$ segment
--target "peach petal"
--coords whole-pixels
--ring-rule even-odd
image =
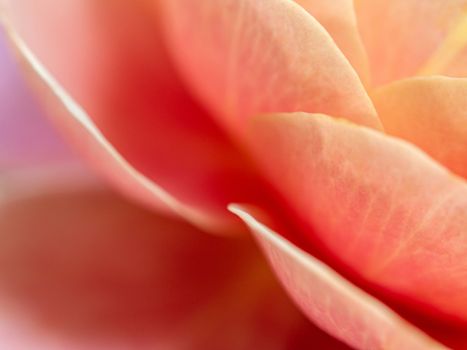
[[[449,64],[442,73],[445,75],[453,77],[462,77],[467,78],[467,44],[466,47],[462,50],[459,53]]]
[[[293,1],[275,0],[264,1],[246,0],[228,0],[224,1],[210,0],[195,2],[188,0],[163,1],[168,42],[174,57],[184,76],[201,98],[231,131],[242,134],[248,118],[258,113],[304,111],[328,113],[341,116],[362,124],[376,127],[380,125],[370,101],[356,73],[322,26],[309,14]]]
[[[333,39],[337,45],[358,73],[362,81],[366,83],[369,79],[369,69],[367,55],[358,30],[353,1],[349,0],[294,0],[299,4],[320,22]]]
[[[332,269],[300,249],[260,222],[246,209],[233,204],[230,209],[244,220],[249,227],[262,248],[270,263],[288,292],[309,318],[323,329],[357,349],[440,349],[444,347],[430,338],[401,318],[389,308],[339,275]]]
[[[457,78],[434,77],[430,78],[414,78],[396,82],[377,89],[372,95],[378,113],[387,133],[405,139],[418,146],[438,161],[460,176],[467,177],[467,79]]]
[[[371,75],[376,86],[419,73],[426,74],[441,74],[451,72],[450,64],[457,62],[457,69],[455,73],[465,76],[467,72],[467,61],[463,62],[461,70],[457,57],[467,46],[467,0],[356,0],[357,18],[361,32],[363,41],[369,55]]]
[[[399,139],[393,138],[367,128],[321,115],[296,114],[272,115],[257,119],[251,130],[251,139],[257,158],[270,178],[302,221],[305,235],[310,241],[328,251],[334,258],[373,285],[394,296],[411,307],[441,316],[463,321],[467,321],[467,305],[465,301],[467,286],[464,276],[467,272],[467,185],[417,148]]]
[[[187,215],[204,226],[214,226],[211,231],[224,232],[220,227],[235,231],[238,224],[226,210],[226,206],[232,199],[257,202],[266,197],[250,163],[185,89],[168,57],[160,34],[157,15],[147,9],[153,1],[139,1],[138,5],[124,0],[96,2],[92,0],[71,0],[64,3],[59,0],[14,0],[6,2],[6,13],[17,34],[22,40],[21,48],[28,48],[28,57],[34,56],[35,65],[41,64],[48,71],[46,80],[54,80],[52,89],[61,90],[58,103],[74,104],[70,111],[59,116],[56,111],[57,102],[51,101],[53,120],[64,130],[66,138],[73,139],[77,148],[91,159],[100,171],[132,196],[150,203],[159,209],[174,206],[192,208],[180,210],[200,213]],[[87,134],[79,130],[86,123]],[[164,197],[161,202],[153,197]]]
[[[45,121],[42,110],[28,89],[7,50],[6,40],[0,31],[0,151],[0,171],[6,171],[12,169],[48,163],[68,162],[74,159],[67,147],[52,128]]]
[[[277,283],[250,240],[244,239],[227,239],[204,234],[186,223],[151,213],[133,205],[98,185],[84,185],[78,190],[75,182],[45,182],[31,191],[25,191],[18,177],[8,181],[9,195],[1,198],[0,206],[0,348],[12,350],[37,349],[103,350],[158,349],[184,350],[188,349],[225,350],[267,349],[290,350],[313,348],[326,349],[348,349],[344,345],[326,335],[310,324],[290,302]],[[22,189],[21,195],[11,192],[12,188]]]

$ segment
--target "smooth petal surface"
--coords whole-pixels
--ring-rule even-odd
[[[340,49],[358,73],[362,81],[366,83],[369,78],[369,69],[367,56],[358,30],[353,1],[349,0],[295,0],[299,4],[321,23],[331,36]]]
[[[58,117],[57,121],[70,136],[71,141],[84,147],[84,152],[95,165],[99,169],[128,193],[151,206],[162,209],[166,206],[195,224],[211,230],[223,225],[219,221],[215,221],[204,213],[190,206],[187,206],[176,199],[132,166],[113,146],[104,136],[84,111],[70,97],[45,69],[24,44],[14,33],[10,32],[10,36],[19,53],[23,56],[31,75],[41,87],[44,96],[56,109],[52,115]],[[66,119],[61,116],[65,115]]]
[[[0,204],[0,347],[8,350],[103,349],[239,350],[258,349],[348,349],[310,324],[288,300],[251,242],[245,239],[225,239],[204,234],[187,224],[174,219],[155,215],[132,205],[97,185],[77,186],[77,182],[59,183],[54,180],[27,190],[15,179],[1,179],[2,189],[9,189]]]
[[[166,53],[159,29],[157,12],[152,11],[152,1],[139,1],[135,3],[122,0],[113,1],[73,0],[64,3],[60,0],[14,0],[6,2],[6,14],[9,21],[21,38],[21,55],[28,51],[26,60],[30,65],[34,59],[33,75],[37,75],[40,65],[47,74],[40,73],[48,88],[64,90],[58,96],[61,101],[48,100],[53,110],[51,115],[69,139],[74,139],[76,146],[87,155],[102,172],[133,196],[160,207],[161,200],[155,200],[153,191],[133,179],[135,175],[127,176],[129,166],[152,187],[162,187],[174,200],[162,199],[162,202],[179,202],[182,206],[195,208],[199,213],[187,215],[193,220],[213,229],[234,225],[232,217],[224,208],[233,199],[256,202],[265,197],[249,162],[233,145],[184,88]],[[56,112],[60,103],[74,104],[65,114]],[[93,137],[84,134],[79,123],[84,124]],[[126,166],[115,165],[114,157],[121,158]]]
[[[399,81],[374,91],[372,97],[386,132],[390,134],[407,140],[421,148],[452,171],[459,175],[467,178],[467,79],[458,78],[435,77],[431,78],[416,78]]]
[[[369,99],[356,73],[321,25],[301,7],[292,1],[276,0],[228,0],[224,1],[210,0],[195,2],[188,0],[161,1],[165,11],[168,43],[177,62],[186,79],[204,102],[233,131],[242,133],[248,118],[259,113],[303,111],[328,113],[345,117],[362,124],[379,128],[379,122]]]
[[[467,76],[467,60],[461,60],[467,50],[467,0],[358,0],[356,2],[357,16],[363,40],[368,52],[373,82],[378,85],[417,74],[456,74],[453,76]]]
[[[466,284],[467,260],[467,185],[461,178],[457,178],[412,145],[369,129],[321,115],[295,114],[265,116],[256,120],[251,131],[251,138],[258,159],[273,182],[297,213],[307,237],[313,243],[319,245],[351,270],[413,308],[463,321],[467,321]]]
[[[277,275],[292,297],[310,319],[331,334],[344,341],[356,349],[440,349],[445,347],[431,339],[402,319],[390,309],[343,278],[330,268],[286,240],[259,221],[246,209],[239,206],[231,206],[231,210],[241,217],[248,225],[262,248]]]
[[[52,128],[46,122],[41,109],[24,82],[12,58],[7,50],[6,40],[0,32],[0,159],[0,172],[15,168],[48,163],[58,163],[72,160],[73,158],[67,147]]]

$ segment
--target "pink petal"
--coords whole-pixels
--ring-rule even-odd
[[[330,268],[300,249],[260,222],[246,210],[239,206],[232,206],[231,210],[241,217],[247,224],[262,248],[274,270],[285,287],[294,300],[302,309],[308,317],[323,329],[357,349],[439,349],[444,348],[441,344],[437,343],[412,326],[383,304],[346,280]]]
[[[251,242],[246,239],[223,239],[205,234],[182,222],[153,214],[130,204],[106,190],[92,185],[83,186],[78,190],[77,183],[52,182],[27,192],[17,178],[4,183],[10,191],[0,204],[0,348],[9,350],[42,349],[92,350],[155,349],[185,350],[190,349],[218,350],[277,349],[347,349],[344,345],[324,334],[310,324],[288,300]],[[11,188],[23,189],[20,194]]]
[[[200,2],[188,0],[161,1],[165,8],[167,33],[172,52],[184,76],[201,98],[229,129],[241,132],[248,117],[259,113],[297,111],[322,112],[345,117],[359,123],[375,127],[380,127],[374,110],[356,73],[321,25],[293,1],[273,0],[264,1],[248,0],[207,0]]]
[[[0,171],[48,163],[57,163],[71,161],[73,158],[67,147],[47,123],[43,114],[42,110],[25,85],[21,76],[6,48],[6,40],[0,31],[0,151]]]
[[[339,48],[350,62],[354,68],[359,74],[361,79],[366,83],[369,78],[369,69],[367,56],[358,30],[353,1],[351,0],[295,0],[299,4],[321,23],[331,36]]]
[[[458,79],[442,77],[433,77],[431,78],[418,78],[399,81],[376,90],[372,96],[386,132],[390,134],[407,140],[421,148],[438,161],[460,176],[467,177],[467,79]]]
[[[302,222],[307,238],[324,249],[360,276],[406,303],[427,313],[440,314],[463,321],[467,320],[467,305],[465,301],[467,286],[463,277],[467,270],[467,185],[413,146],[370,129],[320,115],[294,114],[261,117],[253,124],[251,138],[257,157],[272,181],[288,201]]]
[[[459,75],[467,76],[467,61],[461,61],[456,57],[467,49],[467,18],[466,14],[467,6],[467,0],[356,0],[357,16],[363,40],[369,56],[371,73],[374,83],[378,85],[417,74],[439,74],[451,72]],[[457,70],[453,72],[450,66],[457,63]]]
[[[53,109],[51,115],[67,136],[94,164],[98,169],[132,196],[158,207],[170,206],[196,223],[214,231],[237,224],[225,208],[231,199],[259,202],[266,197],[249,162],[225,136],[184,88],[166,54],[154,13],[147,10],[148,3],[139,1],[138,6],[123,0],[109,2],[77,1],[43,0],[39,1],[15,0],[10,2],[8,13],[15,28],[24,39],[25,45],[15,34],[15,41],[28,64],[34,64],[32,76],[39,75],[46,84],[46,90],[53,89],[49,102]],[[63,103],[67,109],[66,113],[57,113]]]

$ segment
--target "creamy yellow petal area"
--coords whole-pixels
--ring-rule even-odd
[[[467,0],[356,0],[357,16],[363,40],[369,56],[371,73],[374,84],[379,85],[410,76],[418,75],[448,74],[454,76],[467,76],[467,63],[465,59],[467,52]]]
[[[421,148],[431,156],[455,173],[467,179],[467,78],[450,78],[438,76],[427,78],[423,77],[403,80],[382,87],[373,92],[372,97],[386,132],[390,134],[407,140]]]

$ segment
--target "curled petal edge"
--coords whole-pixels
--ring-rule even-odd
[[[51,97],[57,100],[61,107],[69,117],[70,121],[74,123],[72,127],[77,129],[74,134],[79,133],[84,137],[89,139],[94,152],[97,162],[104,162],[118,174],[113,180],[126,192],[149,206],[161,208],[167,210],[167,208],[204,230],[215,233],[232,231],[232,224],[216,219],[197,209],[181,202],[169,193],[136,169],[124,158],[106,138],[85,111],[63,88],[41,63],[7,20],[0,6],[0,26],[4,27],[8,38],[16,52],[26,67],[34,76]]]
[[[231,203],[229,210],[240,217],[248,226],[264,252],[282,284],[291,297],[307,316],[311,320],[324,330],[350,345],[359,349],[377,348],[392,349],[446,349],[445,347],[402,318],[387,306],[348,281],[331,268],[299,248],[256,219],[249,209],[241,205]],[[331,304],[326,304],[324,296],[328,297],[334,295],[332,304],[336,307],[334,311],[330,310]],[[353,333],[349,327],[355,327]]]

